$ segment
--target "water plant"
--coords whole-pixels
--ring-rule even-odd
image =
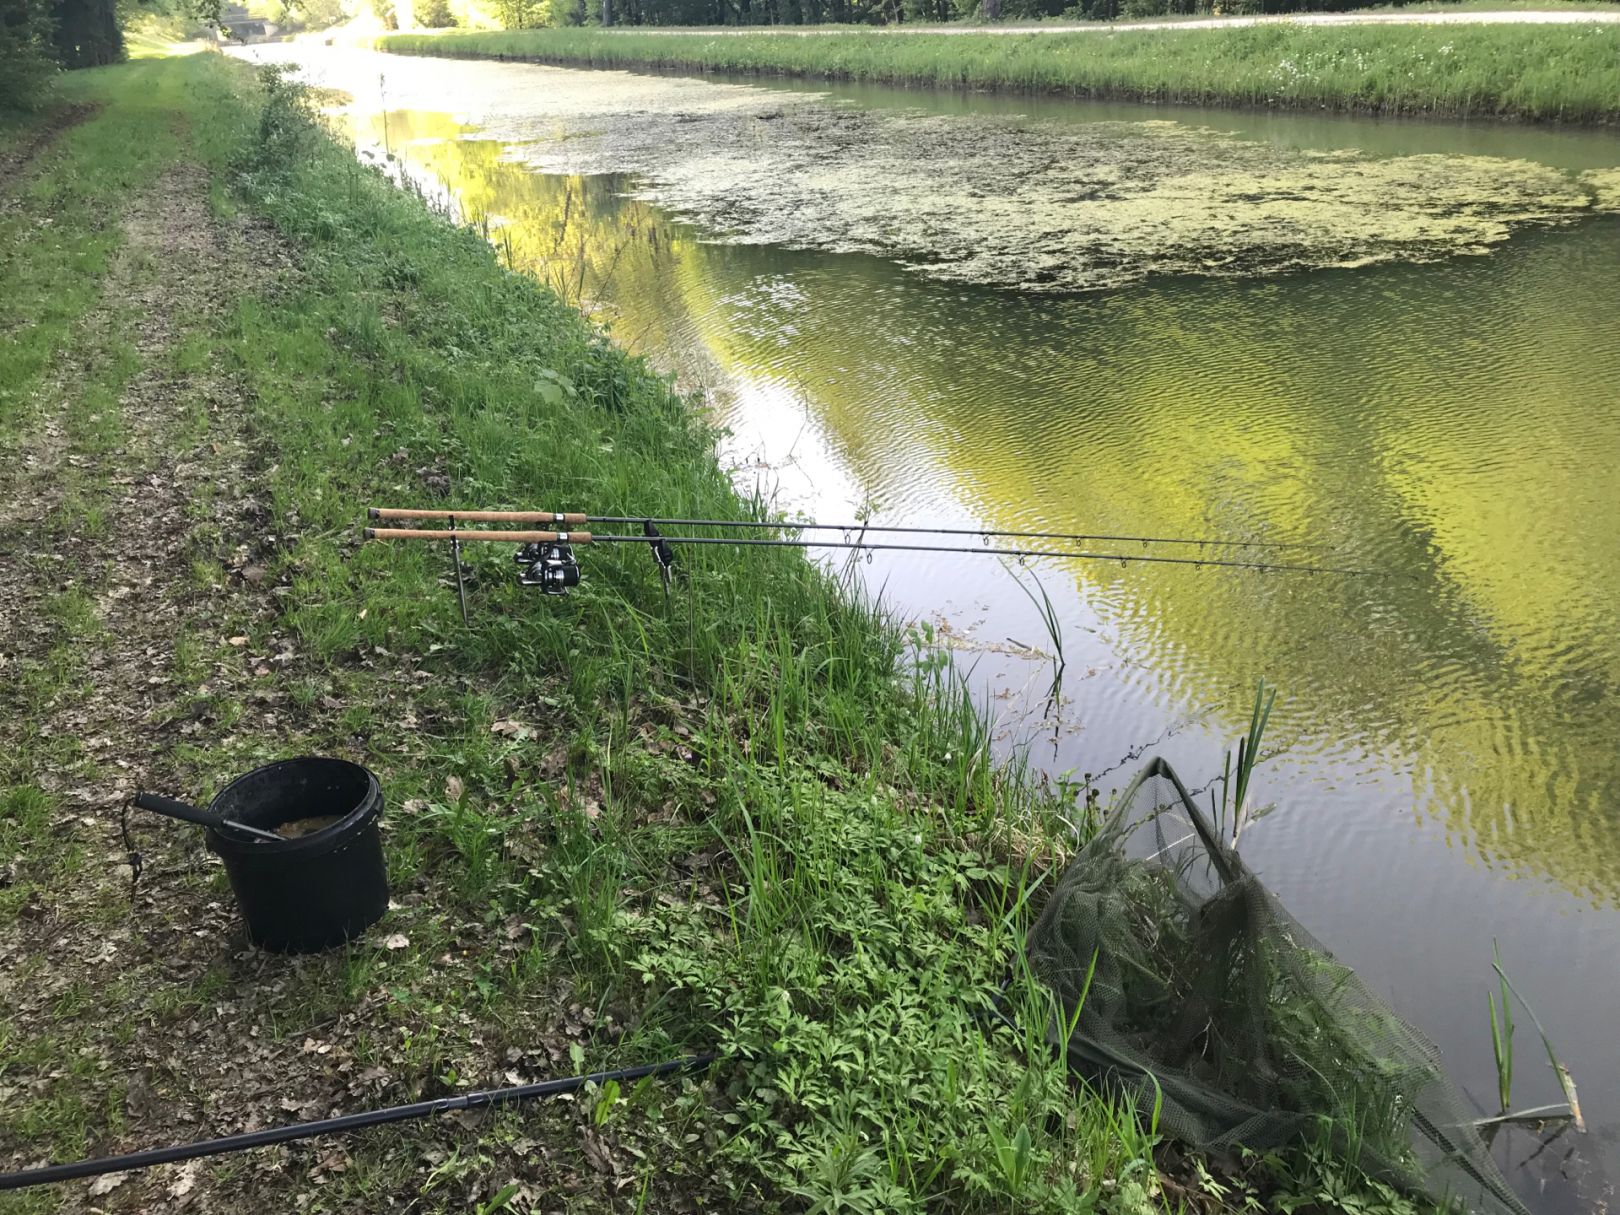
[[[1530,1018],[1539,1036],[1550,1066],[1565,1098],[1568,1116],[1577,1131],[1582,1133],[1586,1129],[1573,1076],[1557,1055],[1546,1030],[1533,1008],[1517,990],[1503,968],[1499,953],[1493,948],[1493,968],[1502,986],[1503,1019],[1508,1026],[1502,1046],[1507,1062],[1506,1079],[1511,1082],[1511,1023],[1506,1012],[1509,994],[1516,1000]],[[1503,1054],[1498,1053],[1499,1082],[1503,1074],[1502,1063]],[[1493,1044],[1496,1040],[1496,1023],[1493,1017]]]
[[[1261,745],[1276,696],[1276,688],[1268,688],[1263,678],[1258,681],[1249,723],[1237,746],[1235,760],[1231,752],[1226,753],[1222,774],[1218,779],[1221,797],[1218,802],[1212,789],[1210,796],[1213,821],[1218,835],[1229,840],[1231,847],[1236,848],[1244,827],[1270,809],[1252,810],[1249,804],[1249,793],[1254,768],[1259,759]]]
[[[1030,576],[1035,589],[1031,590],[1021,579],[1014,577],[1015,582],[1037,610],[1051,646],[1052,660],[1051,677],[1046,698],[1047,714],[1055,716],[1060,710],[1063,678],[1066,668],[1066,660],[1064,655],[1062,622],[1057,608],[1037,574],[1030,570]]]
[[[1514,1026],[1512,1018],[1511,995],[1505,975],[1501,968],[1500,952],[1493,941],[1493,966],[1497,973],[1500,986],[1500,1011],[1495,994],[1488,993],[1493,1054],[1498,1080],[1499,1113],[1506,1114],[1510,1110],[1513,1073],[1513,1042]]]

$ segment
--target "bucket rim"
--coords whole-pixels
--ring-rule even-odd
[[[272,842],[258,839],[248,839],[210,827],[205,829],[207,845],[214,853],[245,857],[278,857],[327,851],[351,840],[380,817],[383,806],[380,784],[375,774],[363,765],[340,757],[311,755],[288,757],[260,766],[234,778],[218,791],[210,803],[210,811],[220,811],[232,792],[244,783],[280,768],[303,764],[342,766],[365,776],[366,786],[355,807],[327,826],[309,835]]]

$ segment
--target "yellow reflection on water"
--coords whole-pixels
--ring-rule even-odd
[[[1620,451],[1620,345],[1609,339],[1620,305],[1620,222],[1520,238],[1498,254],[1444,265],[1252,280],[1168,280],[1109,294],[1046,299],[923,280],[881,259],[711,244],[634,197],[623,178],[543,178],[505,160],[498,143],[472,138],[447,115],[392,112],[388,137],[409,162],[448,183],[466,219],[483,223],[506,258],[603,317],[619,339],[697,375],[785,386],[806,405],[841,468],[896,516],[946,501],[993,526],[1332,542],[1331,560],[1383,570],[1374,578],[1250,576],[1076,564],[1076,591],[1185,704],[1236,703],[1261,675],[1285,690],[1276,727],[1329,754],[1357,752],[1414,774],[1413,798],[1488,857],[1532,869],[1599,903],[1620,895]]]

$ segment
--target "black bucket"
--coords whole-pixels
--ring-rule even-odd
[[[302,820],[333,817],[337,820],[307,835],[272,842],[210,827],[206,834],[209,848],[222,858],[253,944],[280,952],[316,952],[356,937],[380,918],[388,906],[389,890],[378,825],[385,801],[375,776],[364,767],[334,758],[304,757],[265,766],[236,779],[214,797],[209,811],[221,818],[268,831]]]

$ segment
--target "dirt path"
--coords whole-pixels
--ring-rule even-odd
[[[86,761],[146,776],[132,732],[175,697],[168,669],[179,626],[201,606],[177,594],[193,539],[192,507],[205,483],[221,503],[244,503],[243,470],[230,447],[244,444],[230,407],[228,384],[200,369],[182,372],[173,365],[182,334],[247,287],[247,272],[220,274],[220,267],[285,264],[287,257],[262,231],[214,222],[207,210],[207,180],[199,169],[184,165],[173,168],[133,203],[124,221],[125,241],[110,270],[101,300],[86,318],[43,389],[45,401],[0,500],[0,521],[12,554],[40,577],[8,579],[0,590],[0,613],[22,625],[15,652],[36,656],[62,623],[50,602],[75,591],[94,605],[93,637],[82,648],[90,696],[63,695],[53,708],[66,719],[34,723],[49,737],[71,728],[86,741]],[[97,389],[110,390],[134,361],[111,410],[96,406]],[[206,446],[191,446],[205,429],[211,433]],[[125,328],[136,336],[129,345],[116,335]],[[60,774],[40,773],[47,784]]]
[[[195,833],[137,825],[145,872],[133,902],[117,826],[120,811],[136,787],[169,784],[162,759],[177,740],[204,729],[210,691],[252,684],[251,671],[192,670],[183,653],[188,637],[217,631],[220,621],[274,610],[251,576],[253,554],[234,543],[260,530],[249,448],[232,383],[205,361],[184,358],[186,337],[251,286],[260,291],[292,262],[286,250],[261,227],[217,221],[209,212],[206,174],[181,163],[133,200],[101,297],[44,383],[37,413],[0,494],[0,557],[11,574],[0,582],[0,669],[11,675],[0,698],[0,742],[15,783],[37,788],[54,808],[41,826],[51,839],[0,879],[33,887],[12,930],[0,935],[0,999],[21,1054],[44,1056],[0,1078],[0,1126],[32,1128],[35,1143],[51,1110],[72,1118],[74,1078],[88,1078],[138,1141],[166,1142],[226,1093],[216,1069],[237,1067],[218,1038],[193,1030],[194,1047],[215,1059],[210,1082],[185,1037],[147,1031],[128,1044],[129,1025],[95,1013],[98,997],[135,982],[167,984],[183,994],[214,966],[235,919],[219,901],[182,925],[174,923],[165,894],[209,879]],[[107,1200],[122,1209],[151,1209],[159,1192],[171,1206],[189,1202],[198,1172],[163,1170]],[[0,1169],[43,1162],[9,1133],[0,1137]],[[101,1201],[126,1182],[118,1176],[76,1191]],[[89,1151],[117,1150],[130,1144],[99,1141],[92,1132]],[[274,708],[249,708],[274,720]]]
[[[96,112],[97,106],[86,104],[63,107],[54,114],[32,135],[0,153],[0,207],[4,206],[5,197],[14,193],[27,178],[42,153],[55,144],[62,134],[85,121]]]
[[[341,735],[342,695],[296,696],[294,684],[332,686],[296,651],[280,609],[291,588],[272,568],[287,537],[268,536],[268,444],[255,428],[257,405],[225,363],[219,332],[240,298],[296,290],[301,276],[288,249],[265,228],[212,216],[205,172],[179,163],[131,200],[102,292],[31,402],[26,433],[6,436],[12,476],[0,480],[0,790],[0,832],[21,831],[24,844],[0,875],[0,1172],[205,1138],[422,1098],[445,1091],[447,1072],[508,1080],[569,1073],[570,1050],[596,1017],[549,985],[500,1025],[442,1012],[443,994],[417,983],[405,1015],[379,961],[406,939],[296,958],[250,949],[218,863],[196,830],[136,812],[129,821],[142,866],[134,892],[118,823],[134,792],[144,787],[205,799],[212,790],[184,788],[181,767],[246,737],[265,758],[317,751]],[[487,1144],[488,1122],[471,1117],[104,1177],[25,1194],[23,1209],[97,1212],[416,1209],[426,1186],[436,1209],[470,1209],[489,1195],[487,1171],[529,1178],[514,1209],[548,1210],[541,1193],[595,1194],[589,1210],[611,1206],[634,1173],[573,1104],[524,1111],[521,1134]],[[465,945],[436,968],[446,988],[464,990],[488,958]],[[364,1172],[377,1206],[331,1205],[350,1169]],[[499,932],[488,953],[505,959],[530,948],[525,925]],[[394,717],[412,724],[409,673],[377,680],[405,698]],[[421,889],[395,887],[401,903],[421,902]]]

